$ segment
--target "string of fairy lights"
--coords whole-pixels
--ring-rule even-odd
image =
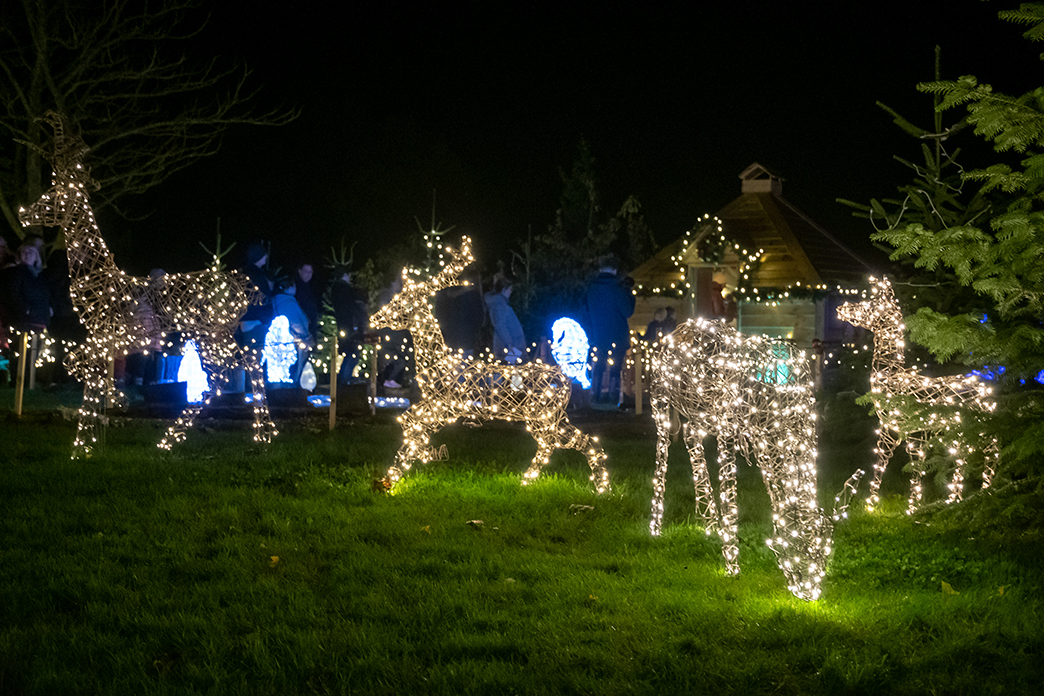
[[[387,473],[387,481],[393,485],[403,477],[415,461],[426,463],[438,458],[438,451],[431,443],[432,436],[445,425],[461,420],[476,425],[492,420],[523,421],[537,444],[537,453],[523,476],[523,484],[536,479],[555,449],[574,449],[585,455],[591,469],[591,479],[599,493],[609,491],[609,476],[605,464],[606,456],[597,439],[580,431],[570,423],[566,411],[571,393],[570,381],[557,366],[545,364],[539,360],[527,363],[509,364],[469,356],[446,345],[430,299],[440,290],[457,284],[460,273],[474,261],[469,238],[463,236],[460,251],[435,243],[439,270],[426,279],[417,269],[404,269],[402,290],[370,318],[371,327],[409,331],[412,336],[417,382],[422,398],[398,417],[403,433],[403,443]]]
[[[157,279],[130,276],[117,267],[96,223],[87,191],[95,185],[81,162],[88,149],[80,138],[66,133],[62,118],[50,111],[43,119],[54,129],[53,184],[31,207],[18,211],[23,226],[59,226],[63,230],[69,266],[71,301],[88,334],[86,340],[67,352],[69,373],[85,384],[72,457],[89,456],[96,445],[106,403],[120,403],[125,398],[108,370],[116,358],[137,350],[146,353],[158,342],[174,331],[195,342],[202,362],[211,372],[211,389],[200,404],[189,404],[157,445],[164,450],[183,440],[199,411],[228,383],[234,365],[243,365],[250,377],[254,398],[254,441],[267,444],[277,432],[269,414],[261,371],[255,351],[240,348],[232,337],[249,302],[259,302],[259,293],[244,275],[224,272],[217,254],[210,268],[196,273],[167,274]]]
[[[923,374],[915,367],[905,367],[903,314],[888,279],[870,277],[871,296],[860,302],[848,302],[838,307],[837,314],[840,319],[873,332],[874,338],[870,380],[870,396],[880,423],[877,443],[874,449],[875,461],[867,507],[871,510],[880,504],[879,491],[884,472],[896,448],[904,440],[915,464],[907,508],[910,514],[922,505],[924,498],[923,480],[927,455],[930,447],[939,446],[955,459],[953,479],[948,484],[948,504],[961,500],[971,456],[983,456],[982,484],[984,488],[990,485],[999,457],[999,443],[976,426],[974,413],[989,414],[997,408],[991,388],[974,375],[934,377]]]
[[[775,537],[768,540],[794,596],[811,601],[820,597],[835,521],[843,517],[861,471],[848,481],[830,517],[818,507],[816,471],[817,442],[814,387],[806,355],[787,342],[760,335],[744,335],[724,322],[697,318],[683,323],[653,351],[651,405],[657,432],[657,458],[650,530],[656,536],[662,531],[666,474],[672,431],[672,412],[683,420],[682,431],[693,469],[697,512],[708,534],[715,533],[721,538],[727,573],[738,574],[738,512],[736,492],[736,454],[760,467],[771,500]],[[719,500],[715,501],[703,446],[704,439],[711,434],[716,438],[718,454]]]

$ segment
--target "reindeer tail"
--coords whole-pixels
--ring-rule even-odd
[[[847,510],[851,502],[857,491],[858,484],[865,474],[864,469],[859,469],[846,481],[840,493],[835,497],[835,501],[831,517],[836,522],[847,517]]]

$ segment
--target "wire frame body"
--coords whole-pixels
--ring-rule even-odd
[[[457,284],[458,275],[474,260],[470,250],[470,239],[464,237],[459,252],[445,247],[440,261],[441,269],[428,280],[421,279],[419,274],[403,270],[403,289],[369,319],[371,327],[407,330],[411,333],[421,398],[399,417],[403,432],[403,443],[387,473],[388,480],[393,484],[407,472],[415,460],[426,463],[437,459],[437,451],[431,444],[431,437],[444,426],[460,420],[475,425],[494,420],[523,421],[537,443],[536,455],[523,477],[523,484],[536,479],[555,449],[574,449],[585,455],[591,469],[591,479],[599,493],[609,491],[609,477],[605,464],[606,456],[596,438],[583,433],[570,423],[566,412],[571,392],[570,379],[556,366],[535,362],[523,364],[506,364],[468,357],[447,347],[431,304],[431,298],[440,290]]]
[[[870,277],[870,299],[862,302],[842,304],[836,311],[839,319],[873,332],[874,344],[870,381],[870,393],[880,425],[875,449],[874,473],[866,506],[871,511],[880,503],[879,492],[882,478],[896,448],[905,441],[915,465],[907,509],[910,514],[923,504],[923,482],[928,451],[935,446],[944,448],[954,459],[953,475],[948,485],[948,503],[961,501],[970,458],[978,448],[984,460],[983,487],[988,487],[995,471],[999,450],[997,440],[980,432],[977,438],[968,438],[966,430],[974,426],[973,419],[961,415],[967,409],[991,414],[997,407],[990,388],[973,375],[938,377],[927,376],[905,366],[903,315],[888,279]]]
[[[723,322],[694,319],[681,324],[652,355],[651,407],[657,430],[657,458],[650,530],[656,536],[662,529],[668,451],[672,436],[672,411],[678,416],[692,465],[696,495],[696,512],[708,533],[717,533],[722,541],[727,573],[739,573],[737,527],[736,456],[759,466],[771,499],[775,537],[769,540],[793,595],[806,600],[818,599],[830,549],[834,520],[843,515],[848,500],[831,519],[817,505],[815,401],[810,369],[804,354],[788,343],[760,335],[745,335]],[[702,442],[709,436],[717,438],[719,493],[716,502]],[[859,472],[846,485],[846,492],[853,491]]]
[[[186,340],[195,340],[202,363],[209,374],[210,387],[201,404],[189,405],[165,434],[158,447],[169,449],[174,442],[181,441],[201,408],[229,381],[231,369],[240,364],[248,371],[254,395],[254,441],[268,443],[276,432],[268,411],[263,378],[255,353],[238,346],[232,337],[249,303],[260,301],[260,293],[243,274],[220,272],[217,259],[210,269],[193,273],[168,274],[156,280],[128,275],[117,267],[95,221],[87,190],[94,184],[80,163],[87,149],[79,138],[65,134],[61,119],[52,113],[45,118],[55,129],[54,183],[34,205],[19,212],[22,225],[60,226],[64,233],[70,273],[70,297],[87,334],[85,342],[69,353],[66,364],[71,374],[85,385],[73,456],[89,456],[98,439],[98,429],[106,401],[119,402],[123,397],[108,374],[108,365],[117,357],[134,351],[154,349],[168,332],[180,332]]]

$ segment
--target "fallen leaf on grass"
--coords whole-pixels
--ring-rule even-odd
[[[951,585],[945,581],[941,581],[941,590],[943,594],[952,595],[959,594],[959,592],[953,589]]]
[[[431,526],[429,525],[427,525],[423,527],[421,531],[431,534]]]
[[[275,567],[278,563],[281,557],[277,556],[270,556],[270,567]]]

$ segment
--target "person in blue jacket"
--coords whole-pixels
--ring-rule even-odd
[[[513,285],[509,278],[499,275],[494,278],[492,291],[485,294],[484,300],[488,310],[493,331],[493,353],[496,358],[511,364],[522,362],[526,353],[526,342],[523,329],[509,301]]]
[[[586,294],[586,301],[589,323],[589,342],[597,357],[592,376],[592,388],[595,401],[602,401],[603,386],[608,389],[608,399],[617,399],[619,395],[621,369],[630,343],[630,333],[628,320],[635,310],[636,299],[630,288],[629,278],[619,276],[619,264],[614,256],[606,256],[599,260],[599,274],[589,283]]]

